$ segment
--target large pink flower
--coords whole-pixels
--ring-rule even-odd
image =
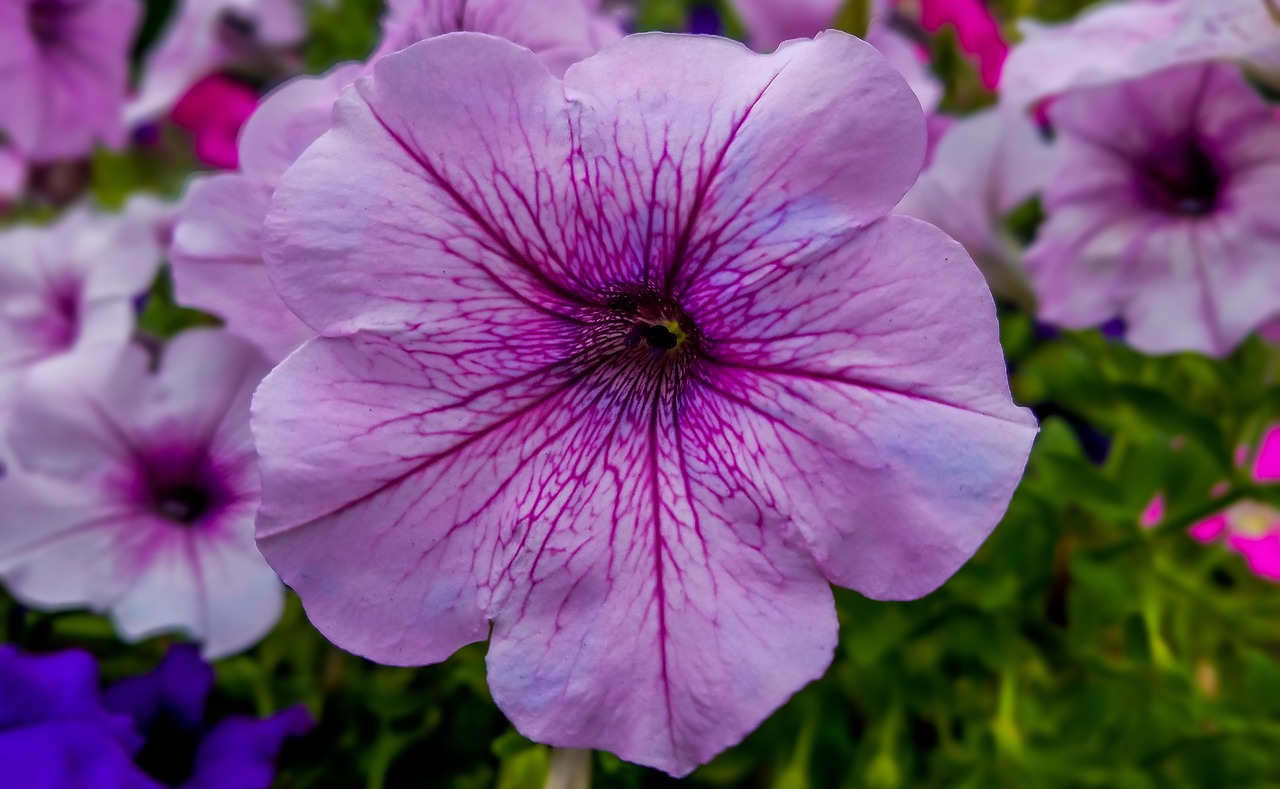
[[[1058,135],[1057,167],[1043,197],[1047,219],[1026,258],[1045,321],[1072,327],[1097,326],[1120,314],[1127,321],[1129,342],[1150,354],[1189,349],[1222,356],[1280,310],[1280,216],[1273,207],[1280,201],[1280,126],[1271,109],[1232,66],[1182,66],[1131,82],[1073,92],[1055,103],[1049,112]]]
[[[35,162],[87,155],[96,142],[118,145],[123,139],[123,108],[128,79],[129,49],[141,10],[136,0],[8,0],[0,5],[0,128]]]
[[[528,51],[491,36],[444,35],[386,58],[339,101],[335,125],[284,177],[267,220],[266,265],[285,302],[320,335],[282,362],[255,395],[253,420],[265,480],[258,543],[325,634],[341,646],[384,663],[428,664],[490,634],[489,679],[495,700],[524,734],[555,745],[604,748],[680,775],[740,738],[831,661],[837,626],[828,580],[886,600],[929,593],[972,554],[1001,516],[1026,460],[1035,422],[1010,400],[990,295],[964,250],[931,226],[889,213],[919,172],[925,142],[921,108],[900,77],[865,43],[835,32],[760,57],[725,39],[655,34],[631,37],[555,77]]]
[[[71,358],[80,370],[108,371],[133,333],[133,300],[145,292],[160,265],[161,251],[150,226],[133,211],[118,215],[101,215],[79,206],[53,224],[42,228],[17,228],[0,233],[0,428],[8,414],[13,393],[30,371],[55,359]]]
[[[282,608],[282,587],[253,544],[253,524],[260,491],[248,416],[249,398],[268,366],[249,346],[221,332],[196,330],[179,336],[166,349],[158,373],[150,374],[151,359],[138,347],[131,348],[106,384],[86,380],[62,363],[31,374],[19,399],[11,431],[11,446],[19,469],[0,482],[0,508],[7,518],[0,532],[0,573],[11,592],[29,605],[56,608],[84,605],[110,613],[123,637],[132,640],[180,629],[203,641],[206,656],[221,656],[253,644],[275,623]]]
[[[147,56],[138,92],[129,102],[125,112],[126,121],[131,125],[163,115],[194,85],[203,77],[235,65],[262,59],[299,42],[305,33],[301,0],[177,0],[174,17]]]
[[[1175,66],[1201,61],[1229,59],[1245,60],[1280,81],[1280,20],[1273,18],[1265,0],[1135,0],[1104,4],[1090,9],[1071,22],[1053,27],[1023,22],[1024,39],[1009,55],[1000,84],[1002,101],[1021,107],[1070,90],[1138,78]]]
[[[182,302],[221,315],[231,331],[255,343],[272,359],[281,359],[313,334],[277,297],[261,264],[261,226],[272,194],[281,176],[306,148],[329,128],[333,105],[342,89],[371,68],[367,64],[344,64],[321,76],[295,79],[270,95],[245,125],[239,146],[241,172],[194,179],[182,204],[172,257],[177,295]],[[467,30],[501,36],[530,48],[557,74],[622,34],[616,25],[598,14],[591,0],[400,0],[392,4],[384,26],[384,37],[369,63],[418,41],[452,31]]]

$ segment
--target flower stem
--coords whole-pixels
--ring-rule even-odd
[[[550,755],[548,774],[544,789],[590,789],[592,776],[592,751],[582,749],[567,749],[553,748]]]

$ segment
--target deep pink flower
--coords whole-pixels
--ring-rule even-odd
[[[118,146],[123,140],[123,105],[128,81],[129,49],[141,13],[137,0],[8,0],[0,5],[0,128],[34,162],[85,156],[97,142]]]
[[[1280,582],[1280,513],[1273,508],[1253,501],[1244,501],[1229,508],[1222,513],[1199,523],[1190,529],[1191,535],[1204,543],[1224,539],[1229,547],[1244,557],[1251,571],[1260,577]],[[1267,430],[1254,458],[1253,477],[1260,482],[1280,482],[1280,426]]]
[[[182,302],[223,316],[230,331],[255,343],[273,360],[281,359],[313,334],[278,298],[261,264],[261,227],[272,192],[284,172],[308,146],[329,128],[332,108],[341,90],[371,68],[364,64],[344,64],[321,76],[295,79],[268,96],[247,123],[240,141],[241,172],[194,179],[182,203],[172,258],[177,295]],[[498,35],[530,48],[556,74],[621,35],[617,25],[599,14],[592,0],[399,0],[390,6],[382,42],[369,63],[419,40],[462,29]]]
[[[992,109],[956,121],[939,141],[929,165],[896,210],[934,224],[964,245],[984,274],[995,295],[1023,304],[1031,301],[1030,283],[1022,261],[1023,248],[1003,224],[1010,213],[1042,190],[1052,168],[1052,151],[1040,132],[1025,115]]]
[[[192,133],[195,152],[201,161],[222,169],[234,169],[238,164],[237,141],[240,131],[257,106],[258,98],[256,92],[244,84],[220,75],[211,75],[200,80],[178,100],[171,114],[174,123]]]
[[[597,747],[681,775],[741,737],[831,661],[837,627],[829,580],[886,600],[929,593],[974,552],[1004,511],[1035,433],[1032,417],[1011,403],[990,295],[962,248],[929,225],[888,213],[918,175],[925,141],[920,106],[903,81],[869,45],[835,32],[760,57],[723,38],[653,34],[630,37],[555,77],[528,51],[496,38],[467,34],[440,37],[387,57],[338,102],[335,126],[284,176],[267,220],[266,264],[284,301],[319,334],[283,362],[258,389],[252,414],[265,483],[258,544],[303,601],[314,624],[338,645],[384,663],[438,662],[464,644],[490,637],[489,680],[495,701],[525,735],[558,746]]]
[[[1118,315],[1128,323],[1127,338],[1135,347],[1154,354],[1189,349],[1217,355],[1229,353],[1242,339],[1280,311],[1280,216],[1273,207],[1280,201],[1280,128],[1270,108],[1232,66],[1184,66],[1131,82],[1077,91],[1059,99],[1048,112],[1057,132],[1058,164],[1043,197],[1047,219],[1026,259],[1039,299],[1042,319],[1073,328],[1099,325]]]
[[[1002,37],[999,25],[984,0],[920,0],[920,21],[923,28],[929,31],[937,31],[948,25],[954,28],[960,47],[976,61],[982,82],[988,89],[995,89],[999,82],[1003,65],[1008,53],[1008,46]]]
[[[1099,5],[1084,12],[1075,21],[1051,27],[1024,21],[1021,26],[1024,40],[1011,51],[1000,83],[1001,101],[1021,107],[1070,90],[1142,77],[1175,66],[1204,61],[1230,59],[1245,60],[1280,81],[1280,24],[1273,20],[1264,0],[1134,0]]]
[[[53,360],[68,359],[83,373],[109,371],[133,332],[133,300],[146,291],[160,264],[160,250],[147,226],[132,212],[105,216],[77,206],[55,223],[43,228],[24,227],[0,232],[0,433],[9,412],[14,391],[31,371]]]
[[[833,25],[845,0],[730,0],[730,4],[746,28],[748,43],[759,52],[771,51],[784,41],[799,38],[810,38]],[[903,76],[916,94],[926,112],[935,111],[941,98],[942,86],[929,70],[927,51],[892,28],[886,20],[891,8],[888,0],[872,0],[872,15],[865,37]]]
[[[106,382],[87,382],[65,364],[50,365],[29,375],[17,403],[9,436],[18,468],[0,482],[0,505],[7,517],[0,534],[0,574],[15,597],[36,608],[86,607],[109,612],[122,636],[131,641],[178,629],[201,641],[206,656],[222,656],[253,644],[274,624],[282,608],[282,587],[253,544],[253,525],[260,486],[248,421],[249,398],[268,366],[250,347],[220,331],[193,331],[178,336],[166,347],[158,372],[148,373],[151,361],[139,347],[130,348]]]
[[[236,65],[257,60],[298,43],[306,31],[300,0],[177,0],[174,17],[147,55],[138,92],[129,102],[124,115],[129,126],[163,116],[201,78]]]

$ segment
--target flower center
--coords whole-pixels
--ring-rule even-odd
[[[71,9],[65,0],[36,0],[28,5],[27,21],[29,30],[36,41],[43,45],[50,45],[56,43],[62,38],[65,31],[65,23],[68,13]]]
[[[1248,537],[1260,537],[1269,533],[1280,524],[1280,513],[1265,505],[1250,501],[1245,501],[1232,507],[1227,513],[1229,526],[1233,532]]]
[[[654,396],[667,397],[678,393],[686,383],[696,365],[704,340],[694,323],[675,299],[647,286],[621,286],[604,293],[601,306],[587,310],[581,315],[583,328],[577,338],[574,353],[575,364],[583,368],[588,377],[628,393],[628,397],[639,402]]]
[[[212,498],[209,492],[204,486],[190,483],[179,483],[163,486],[156,492],[155,505],[156,512],[165,518],[175,523],[186,525],[194,524],[210,509]]]
[[[1147,204],[1164,213],[1187,217],[1200,217],[1212,213],[1218,204],[1223,178],[1213,159],[1197,140],[1184,140],[1167,148],[1139,166],[1137,175],[1139,192]]]

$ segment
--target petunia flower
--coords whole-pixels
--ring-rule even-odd
[[[1047,218],[1026,258],[1045,322],[1071,327],[1096,326],[1119,314],[1126,321],[1128,342],[1149,354],[1188,350],[1225,356],[1249,333],[1280,313],[1280,268],[1273,264],[1280,252],[1280,218],[1272,208],[1280,195],[1280,126],[1270,108],[1232,66],[1208,65],[1180,67],[1131,82],[1074,92],[1056,101],[1049,113],[1057,134],[1057,165],[1043,197]]]
[[[990,109],[955,121],[943,135],[926,170],[895,210],[934,224],[965,245],[986,278],[994,294],[1017,303],[1029,303],[1032,299],[1029,280],[1021,259],[1024,249],[1003,224],[1010,213],[1043,190],[1053,163],[1052,150],[1035,125],[1023,114]]]
[[[494,37],[460,33],[423,42],[383,59],[338,102],[334,126],[284,175],[266,222],[266,265],[285,303],[318,333],[269,375],[255,396],[252,419],[265,485],[257,532],[264,555],[299,594],[313,623],[337,645],[383,663],[436,663],[466,643],[490,638],[487,673],[494,700],[524,735],[557,746],[608,749],[627,759],[682,775],[739,739],[830,663],[838,631],[829,581],[880,599],[913,599],[936,588],[975,551],[1002,515],[1024,466],[1036,426],[1011,400],[989,291],[963,249],[932,226],[889,213],[919,173],[926,137],[919,104],[902,79],[869,45],[839,32],[787,44],[766,57],[720,37],[634,35],[554,77],[529,51]]]
[[[180,629],[203,643],[204,653],[212,658],[242,650],[259,640],[278,619],[283,601],[280,583],[254,547],[253,522],[259,497],[259,484],[248,420],[249,397],[268,366],[249,346],[219,331],[193,331],[178,336],[166,347],[157,372],[149,373],[151,361],[139,347],[131,347],[107,382],[86,385],[65,365],[50,365],[30,375],[17,404],[10,435],[17,470],[0,482],[0,507],[7,516],[0,533],[0,575],[14,596],[33,607],[51,609],[83,606],[109,613],[122,637],[130,641]]]
[[[125,108],[125,120],[131,127],[163,116],[185,94],[204,77],[237,66],[258,64],[301,42],[306,28],[300,0],[177,0],[174,16],[145,58],[139,89]]]
[[[269,95],[245,126],[239,143],[241,172],[194,178],[181,206],[172,259],[176,290],[180,302],[223,316],[230,331],[253,342],[273,360],[281,359],[313,334],[277,297],[261,263],[261,227],[271,195],[282,174],[312,142],[329,128],[333,105],[342,89],[370,69],[366,64],[343,64],[322,76],[297,78]],[[399,0],[390,6],[382,41],[369,63],[417,41],[462,29],[502,36],[530,48],[557,74],[621,35],[617,25],[602,15],[590,0]]]
[[[158,783],[154,785],[184,789],[269,789],[275,776],[278,752],[286,739],[304,734],[314,726],[310,714],[303,705],[289,707],[267,718],[234,715],[210,722],[205,710],[207,698],[214,684],[214,672],[191,644],[173,645],[157,667],[149,674],[124,679],[108,687],[104,694],[105,707],[132,718],[146,739],[136,758],[137,764]]]
[[[59,221],[42,228],[22,227],[0,232],[0,427],[4,422],[16,389],[30,371],[53,360],[70,359],[82,374],[94,369],[105,376],[133,333],[133,300],[145,292],[161,262],[161,252],[148,225],[134,211],[116,215],[100,214],[82,206],[71,209]]]
[[[919,0],[921,27],[933,33],[948,25],[955,30],[960,48],[976,62],[980,79],[985,87],[994,90],[999,83],[1003,66],[1008,54],[1008,47],[1001,34],[999,24],[993,15],[985,0]]]
[[[834,24],[838,13],[844,5],[844,0],[730,0],[730,5],[740,18],[747,31],[747,41],[757,51],[768,52],[789,39],[812,37]],[[872,11],[865,37],[905,78],[927,113],[936,110],[942,95],[942,86],[929,70],[927,51],[894,29],[888,20],[892,11],[890,0],[872,0]]]
[[[32,160],[39,162],[85,156],[95,144],[121,145],[124,134],[122,112],[128,80],[129,48],[141,14],[137,0],[8,0],[0,5],[0,130]]]
[[[0,644],[0,772],[5,786],[20,789],[154,789],[154,785],[133,763],[132,758],[142,741],[129,718],[106,709],[99,694],[97,665],[89,654],[77,649],[42,655],[26,654],[10,644]]]
[[[1241,60],[1280,81],[1280,20],[1273,18],[1267,0],[1131,0],[1104,4],[1088,9],[1073,21],[1059,25],[1041,25],[1027,20],[1020,23],[1024,40],[1011,50],[1000,83],[1001,101],[1020,108],[1071,90],[1139,78],[1176,66],[1212,60]]]
[[[178,100],[171,113],[174,123],[192,133],[195,153],[202,162],[223,169],[234,169],[238,164],[237,139],[242,127],[252,114],[258,103],[257,93],[246,85],[221,75],[211,75],[200,80]]]
[[[1190,529],[1191,536],[1203,542],[1224,541],[1229,548],[1243,556],[1252,573],[1269,580],[1280,581],[1280,512],[1262,503],[1247,500],[1232,506],[1222,513],[1199,523]],[[1280,482],[1280,427],[1272,427],[1264,435],[1254,460],[1253,477],[1259,482]]]

